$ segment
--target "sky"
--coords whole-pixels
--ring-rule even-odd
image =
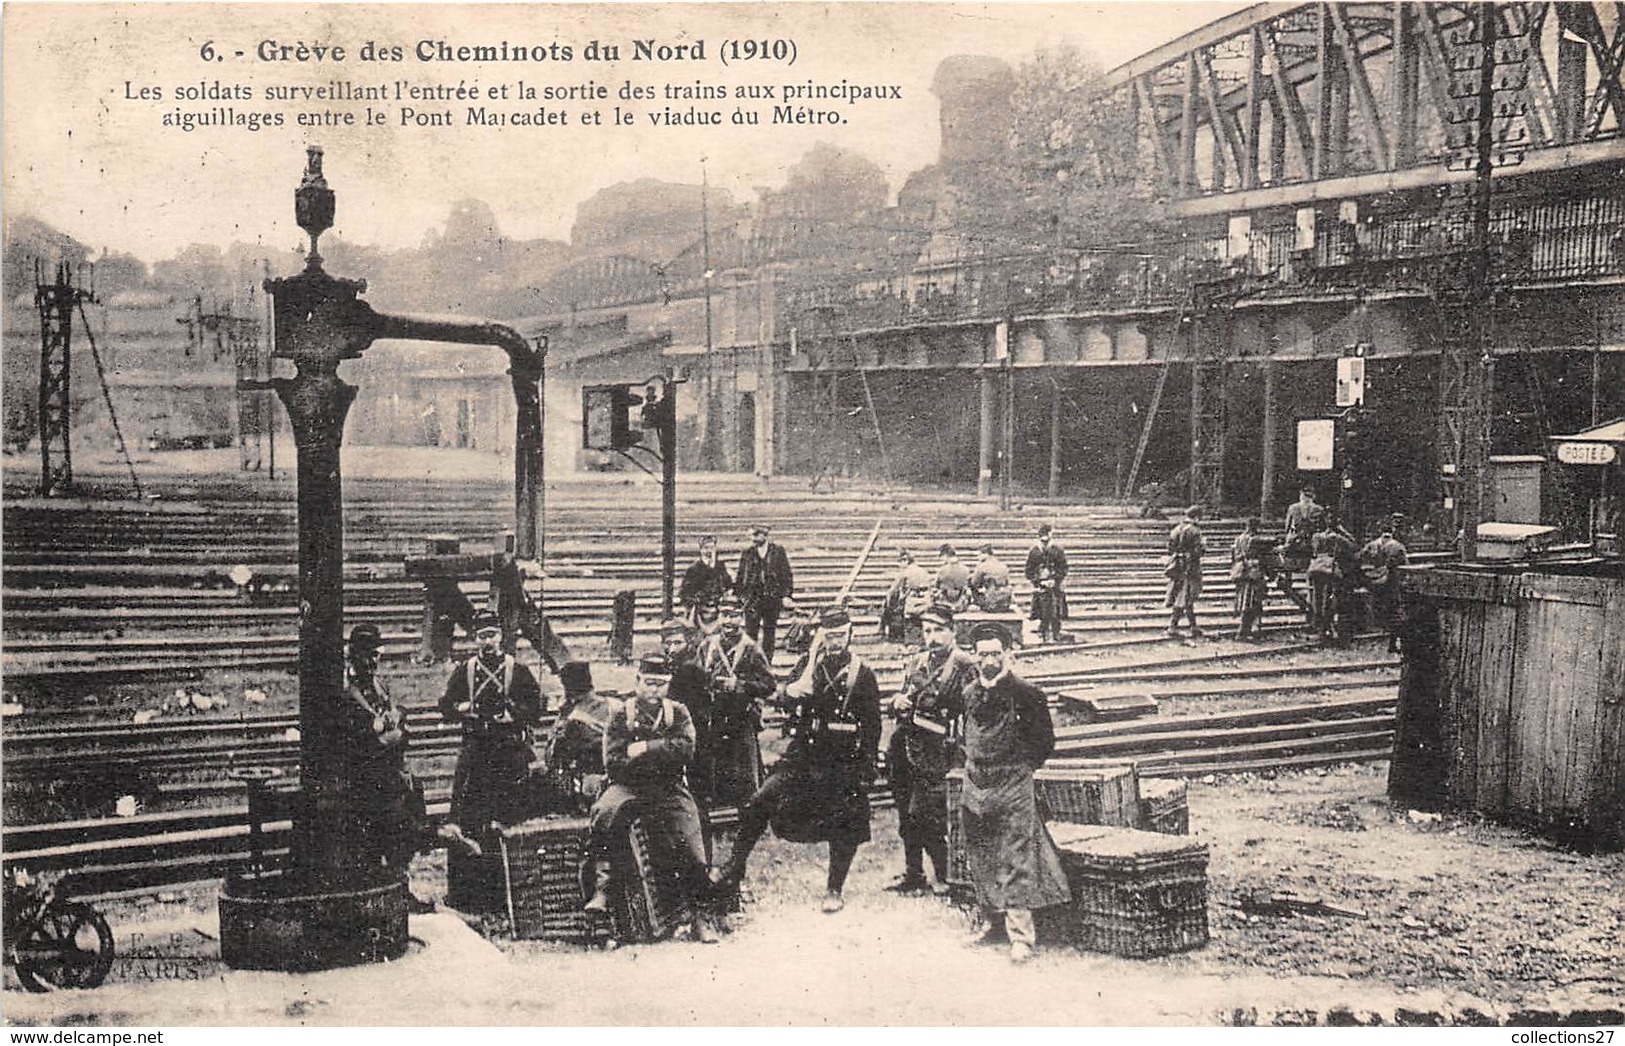
[[[881,165],[894,193],[909,173],[936,161],[939,103],[929,90],[937,64],[952,54],[987,54],[1018,64],[1040,46],[1073,43],[1110,67],[1246,5],[1234,3],[797,3],[710,4],[446,5],[127,5],[7,3],[4,7],[5,214],[31,214],[89,245],[156,261],[191,243],[251,243],[278,250],[302,243],[290,206],[308,143],[325,147],[327,180],[339,195],[335,232],[350,242],[392,248],[415,247],[464,196],[486,200],[508,237],[567,239],[578,204],[603,187],[644,177],[697,184],[702,174],[742,202],[783,183],[787,169],[820,140],[856,150]],[[387,89],[478,87],[480,100],[393,100],[373,106],[386,122],[365,127],[365,103],[266,101],[265,88],[313,88],[334,84]],[[900,100],[813,103],[842,114],[839,126],[771,122],[785,87],[844,82],[897,88]],[[775,101],[754,103],[762,123],[738,128],[728,121],[736,102],[619,99],[622,88],[663,90],[665,85],[774,89]],[[467,47],[512,43],[545,50],[545,58],[522,62],[418,60],[420,41]],[[280,111],[283,127],[164,127],[165,117],[225,109],[235,115]],[[565,126],[469,126],[470,106],[509,116],[545,109],[567,120]],[[603,85],[612,97],[590,102],[519,100],[520,81],[534,88]],[[794,60],[721,60],[728,41],[793,42]],[[721,111],[722,127],[656,127],[647,116],[666,107]],[[632,60],[633,40],[669,46],[705,44],[702,59]],[[358,125],[310,128],[294,121],[326,111],[349,112]],[[451,115],[452,126],[402,125],[405,108]],[[400,61],[362,60],[366,44],[401,49]],[[620,47],[619,61],[589,60],[591,42]],[[299,59],[297,44],[346,49],[342,61],[329,51]],[[248,100],[208,98],[224,89],[247,91]],[[596,110],[603,125],[581,125],[587,110]],[[617,105],[635,122],[613,125]]]

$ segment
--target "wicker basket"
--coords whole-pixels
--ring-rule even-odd
[[[1066,823],[1128,827],[1136,823],[1138,811],[1138,795],[1135,773],[1131,766],[1095,769],[1043,768],[1035,773],[1037,795],[1046,820]]]
[[[621,862],[622,867],[631,866],[635,875],[623,878],[620,900],[612,904],[616,934],[623,941],[659,940],[670,936],[688,915],[674,876],[668,869],[661,869],[648,832],[640,819],[633,819],[627,839],[630,861]]]
[[[1184,836],[1189,833],[1188,791],[1186,782],[1181,779],[1146,779],[1139,782],[1138,816],[1136,825],[1140,830]]]
[[[960,815],[966,772],[962,769],[953,769],[947,775],[948,830],[948,869],[947,882],[952,886],[971,886],[967,850]]]
[[[589,919],[582,909],[586,897],[583,871],[590,823],[584,818],[549,817],[502,830],[500,834],[502,861],[506,876],[506,904],[514,938],[590,943],[607,935],[607,927]]]
[[[1086,949],[1131,958],[1146,958],[1202,947],[1209,940],[1207,916],[1207,846],[1166,835],[1119,828],[1060,824],[1051,827],[1071,889],[1072,926],[1075,943]]]

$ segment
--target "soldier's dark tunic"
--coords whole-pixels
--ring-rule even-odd
[[[715,745],[715,712],[709,677],[696,657],[686,654],[670,664],[672,673],[666,696],[682,704],[689,713],[695,731],[695,751],[688,769],[688,780],[696,800],[705,808],[709,808],[714,790],[714,778],[716,762]]]
[[[1054,749],[1053,727],[1043,692],[1006,671],[988,685],[978,676],[970,689],[965,717],[966,784],[960,813],[971,875],[980,905],[986,910],[1037,909],[1068,902],[1070,894],[1058,853],[1038,811],[1033,775]]]
[[[871,839],[867,786],[875,777],[881,727],[878,685],[871,669],[848,650],[838,655],[821,658],[812,670],[810,696],[793,701],[789,722],[791,743],[756,798],[771,794],[771,825],[778,836],[792,842],[862,843]]]
[[[762,783],[762,765],[759,736],[761,728],[761,704],[775,693],[777,682],[759,646],[741,632],[731,645],[722,634],[712,638],[705,647],[703,663],[711,684],[714,769],[712,773],[713,805],[743,805]]]
[[[911,657],[905,666],[900,694],[908,696],[914,708],[898,725],[888,750],[889,775],[897,805],[900,833],[905,843],[931,848],[939,839],[945,846],[947,831],[947,774],[955,762],[960,723],[965,707],[965,691],[976,671],[975,659],[955,646],[942,651],[924,651]]]
[[[494,820],[508,825],[521,822],[530,815],[526,784],[533,755],[529,732],[543,717],[539,686],[530,670],[507,654],[491,661],[478,653],[454,667],[439,705],[442,717],[463,721],[463,739],[454,774],[451,820],[476,839]]]
[[[652,703],[636,698],[613,704],[604,742],[604,762],[611,783],[591,811],[591,851],[598,856],[608,856],[634,816],[642,819],[656,848],[664,871],[674,877],[690,899],[698,899],[706,887],[706,858],[699,810],[684,778],[695,751],[695,731],[686,707],[668,697]],[[641,742],[645,747],[639,755],[631,755],[631,745]]]
[[[365,856],[370,867],[376,861],[394,870],[405,871],[416,851],[425,813],[422,787],[407,770],[405,758],[409,738],[404,714],[396,705],[382,681],[375,677],[364,685],[346,669],[346,689],[339,726],[350,762],[350,786],[358,800],[354,805],[357,850]]]
[[[1063,584],[1068,572],[1068,564],[1064,551],[1054,543],[1047,545],[1035,545],[1029,550],[1023,574],[1034,587],[1029,618],[1046,624],[1068,619],[1069,610]]]

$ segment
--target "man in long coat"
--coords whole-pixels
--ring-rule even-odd
[[[960,810],[970,874],[987,926],[978,943],[1010,942],[1012,961],[1021,962],[1031,957],[1037,940],[1032,911],[1069,902],[1070,894],[1058,852],[1038,810],[1034,774],[1054,750],[1054,732],[1044,692],[1012,674],[1005,660],[1012,639],[1002,626],[990,623],[979,626],[973,634],[977,671],[968,690],[964,721],[965,789]]]
[[[534,755],[530,742],[532,729],[541,721],[543,709],[539,686],[530,669],[502,650],[501,622],[495,613],[480,610],[472,621],[477,651],[453,669],[438,707],[443,718],[462,722],[463,737],[454,775],[450,822],[443,831],[449,842],[475,852],[493,822],[512,824],[526,819],[527,780]]]
[[[829,863],[823,911],[832,914],[844,908],[843,887],[858,847],[870,838],[868,787],[876,777],[881,722],[878,684],[871,669],[850,649],[851,619],[845,610],[836,608],[821,614],[819,635],[785,691],[790,745],[764,784],[743,808],[733,848],[727,863],[712,876],[723,890],[734,889],[743,877],[751,850],[770,823],[778,837],[791,842],[829,842]]]
[[[975,660],[956,645],[953,611],[938,604],[921,615],[926,649],[910,657],[904,666],[902,686],[889,707],[899,719],[888,749],[888,773],[896,804],[905,857],[905,871],[888,890],[905,893],[931,892],[934,886],[924,875],[924,856],[931,857],[936,893],[948,892],[947,805],[947,773],[952,767],[967,690],[975,673]]]
[[[774,653],[777,624],[785,601],[792,596],[794,589],[793,569],[783,547],[769,540],[769,527],[759,524],[752,528],[752,545],[742,552],[736,573],[735,589],[743,606],[746,633],[754,640],[758,640],[770,664]]]
[[[681,580],[677,597],[690,623],[699,627],[701,612],[705,607],[716,604],[724,595],[733,590],[733,580],[717,554],[717,539],[707,534],[699,540],[700,557],[688,566]]]
[[[762,765],[759,736],[761,728],[761,707],[777,690],[777,681],[760,647],[744,633],[742,609],[737,599],[730,596],[721,600],[718,632],[706,642],[700,662],[710,681],[713,723],[713,749],[715,757],[713,804],[738,806],[748,801],[762,782]]]
[[[1067,601],[1063,585],[1068,572],[1068,565],[1064,551],[1053,543],[1053,528],[1047,523],[1038,528],[1037,542],[1029,551],[1025,566],[1025,576],[1033,588],[1030,618],[1039,622],[1039,637],[1041,642],[1052,639],[1058,642],[1061,638],[1061,622],[1069,616]]]

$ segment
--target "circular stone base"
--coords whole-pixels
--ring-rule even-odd
[[[222,960],[231,967],[242,969],[304,971],[396,959],[405,953],[408,942],[408,904],[410,896],[406,879],[357,884],[349,889],[316,889],[308,883],[274,877],[263,878],[233,877],[226,879],[219,896],[220,942]]]

